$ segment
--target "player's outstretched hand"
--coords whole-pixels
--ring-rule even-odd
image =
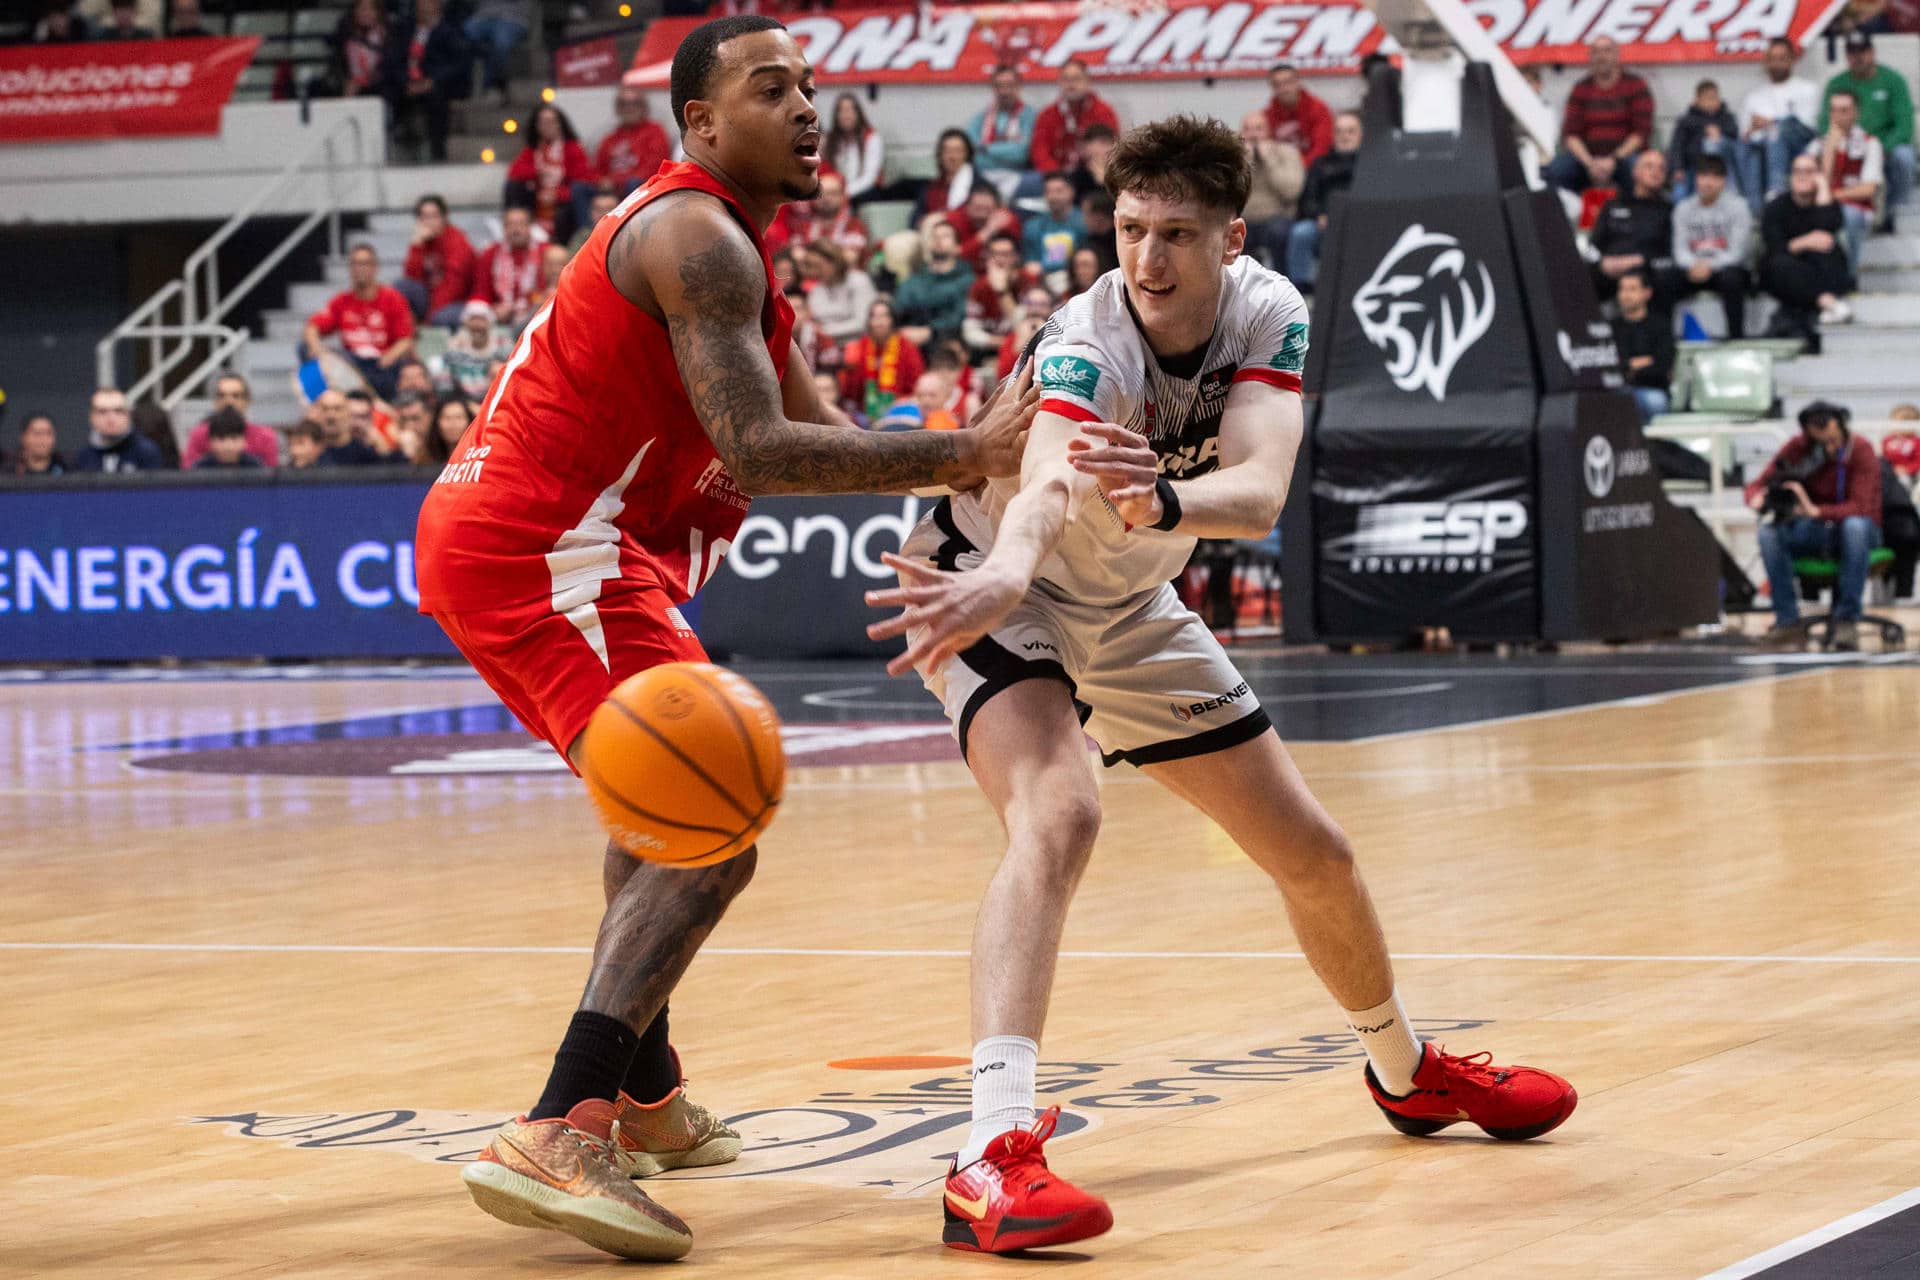
[[[905,653],[888,662],[888,675],[901,676],[923,664],[931,671],[987,634],[1002,621],[1023,596],[1026,585],[986,566],[963,572],[942,571],[888,552],[882,559],[902,575],[901,587],[866,592],[865,602],[876,608],[902,607],[902,612],[867,627],[871,639],[882,640],[920,629]]]
[[[1162,519],[1165,511],[1156,490],[1159,457],[1147,437],[1112,423],[1085,423],[1079,435],[1068,441],[1069,459],[1075,469],[1093,478],[1123,520],[1134,527],[1149,526]]]
[[[975,432],[978,446],[979,469],[984,477],[1019,476],[1028,432],[1040,402],[1040,394],[1033,377],[1034,362],[1029,360],[1015,378],[1003,379],[975,414],[969,428]]]

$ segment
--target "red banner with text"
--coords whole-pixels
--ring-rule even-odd
[[[1289,62],[1308,74],[1351,74],[1366,53],[1398,51],[1359,0],[1318,0],[1314,3],[1250,3],[1245,0],[1161,0],[1133,5],[1099,5],[1038,0],[1032,3],[991,3],[915,10],[851,8],[783,17],[822,80],[888,83],[981,82],[996,65],[1011,64],[1034,76],[1048,76],[1070,57],[1082,59],[1096,78],[1135,79],[1261,76],[1276,62]],[[1802,47],[1846,0],[1467,0],[1466,6],[1517,63],[1585,63],[1590,42],[1605,35],[1619,41],[1625,63],[1759,60],[1771,38],[1785,37]],[[673,51],[701,18],[668,18],[651,25],[625,79],[648,88],[665,87]]]
[[[261,40],[257,37],[211,38],[34,45],[0,48],[0,142],[33,142],[132,136],[217,134],[221,110],[229,102],[239,75],[252,60]]]

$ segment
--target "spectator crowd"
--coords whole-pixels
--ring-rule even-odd
[[[1915,170],[1913,97],[1904,77],[1878,62],[1871,32],[1857,26],[1843,39],[1846,67],[1820,88],[1796,74],[1797,53],[1786,39],[1772,41],[1764,57],[1763,80],[1746,90],[1735,113],[1716,80],[1701,79],[1662,151],[1653,136],[1655,105],[1648,83],[1622,64],[1618,44],[1602,37],[1589,46],[1589,71],[1574,85],[1564,110],[1561,146],[1541,172],[1578,213],[1597,294],[1614,309],[1616,333],[1643,416],[1665,411],[1673,358],[1674,312],[1699,292],[1718,296],[1729,338],[1747,337],[1747,301],[1757,290],[1776,303],[1766,336],[1797,338],[1817,353],[1822,327],[1850,323],[1865,244],[1872,235],[1892,229],[1894,212],[1912,192]]]
[[[979,110],[937,136],[927,179],[901,178],[860,96],[848,91],[823,102],[825,168],[815,197],[782,208],[764,236],[821,391],[858,423],[874,429],[959,426],[1051,312],[1117,264],[1113,201],[1103,186],[1106,164],[1125,122],[1079,59],[1068,59],[1040,94],[1011,66],[992,71]],[[1606,37],[1589,44],[1589,65],[1565,101],[1560,148],[1536,167],[1579,225],[1597,296],[1612,316],[1626,379],[1646,418],[1667,409],[1678,309],[1698,294],[1717,297],[1728,337],[1745,336],[1756,291],[1774,300],[1769,335],[1798,337],[1817,350],[1821,327],[1848,323],[1865,243],[1886,228],[1914,183],[1913,97],[1903,77],[1877,61],[1871,19],[1847,9],[1844,70],[1819,87],[1797,74],[1794,45],[1775,40],[1747,85],[1702,80],[1660,146],[1653,90]],[[247,418],[244,380],[222,378],[215,413],[192,430],[178,463],[185,466],[363,465],[443,459],[524,328],[600,219],[676,152],[639,88],[616,90],[613,127],[599,139],[582,138],[563,109],[543,101],[515,129],[522,148],[507,167],[496,239],[476,246],[434,195],[420,198],[404,261],[383,264],[367,243],[351,250],[348,286],[307,322],[302,357],[330,349],[366,383],[364,392],[326,391],[284,442]],[[422,124],[433,152],[444,155],[446,103],[471,92],[477,62],[481,91],[506,97],[507,60],[534,20],[529,0],[398,0],[357,0],[340,19],[321,92],[384,95],[400,121]],[[1265,98],[1239,125],[1254,174],[1245,250],[1312,294],[1329,223],[1352,180],[1364,129],[1358,113],[1335,111],[1285,63],[1268,73]],[[169,445],[141,430],[114,391],[96,394],[88,448],[70,462],[51,450],[44,417],[23,424],[15,470],[135,470],[170,465]],[[112,0],[108,38],[142,38],[154,0]],[[875,236],[863,212],[880,200],[913,210],[905,230]],[[52,5],[36,37],[81,39],[87,26],[64,5]],[[171,0],[167,33],[192,34],[199,22],[197,0]]]

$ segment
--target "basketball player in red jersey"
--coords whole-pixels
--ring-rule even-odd
[[[687,36],[671,63],[671,100],[688,161],[668,164],[602,221],[561,278],[553,300],[531,319],[460,447],[423,504],[416,545],[421,602],[520,721],[568,756],[593,711],[619,681],[653,665],[706,657],[677,609],[717,569],[755,494],[889,491],[1017,474],[1021,437],[1038,397],[1024,388],[996,396],[971,429],[947,432],[862,433],[823,405],[792,337],[793,315],[776,285],[761,233],[785,200],[809,198],[817,187],[820,137],[811,70],[794,39],[774,20],[745,15],[706,23]],[[559,1229],[621,1257],[675,1259],[692,1247],[689,1228],[629,1179],[736,1158],[740,1137],[687,1097],[667,1033],[666,999],[698,947],[754,871],[754,850],[708,869],[657,868],[609,846],[603,872],[607,903],[586,988],[537,1105],[503,1127],[462,1177],[479,1206],[510,1224]]]

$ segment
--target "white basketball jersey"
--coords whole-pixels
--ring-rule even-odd
[[[1160,474],[1174,481],[1216,470],[1222,415],[1232,383],[1257,379],[1298,393],[1308,345],[1308,311],[1292,283],[1244,255],[1222,270],[1222,290],[1212,338],[1189,377],[1167,372],[1153,355],[1127,301],[1122,272],[1112,270],[1050,318],[1029,351],[1042,393],[1041,409],[1076,420],[1114,422],[1149,436],[1158,452]],[[1160,586],[1182,572],[1196,540],[1180,533],[1128,528],[1102,494],[1090,498],[1040,571],[1039,582],[1064,598],[1089,603],[1115,603]],[[1009,476],[951,500],[956,527],[984,552],[1020,482]]]

